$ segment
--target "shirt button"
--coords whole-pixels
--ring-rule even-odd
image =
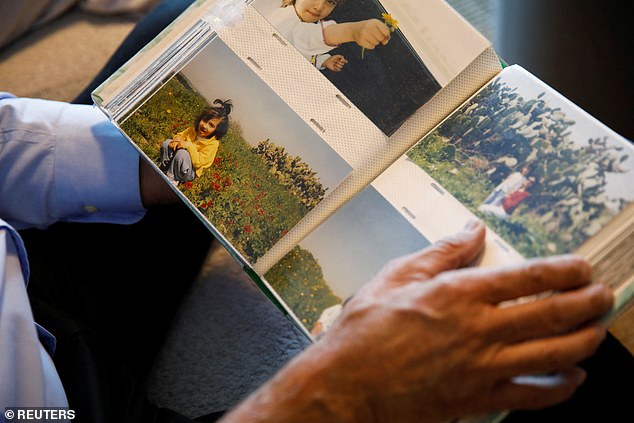
[[[88,213],[94,213],[98,211],[97,207],[92,205],[85,205],[83,208],[84,211]]]

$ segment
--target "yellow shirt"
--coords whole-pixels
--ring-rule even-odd
[[[197,136],[197,131],[192,127],[190,127],[177,134],[174,138],[180,136],[182,139],[187,141],[184,148],[186,148],[190,155],[197,177],[200,177],[205,169],[209,168],[213,163],[219,147],[219,141],[214,135],[210,138],[201,138]]]

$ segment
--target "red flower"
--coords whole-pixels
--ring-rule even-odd
[[[213,184],[212,182],[212,188],[217,191],[219,191],[221,188],[221,186],[214,182]]]
[[[245,225],[244,227],[244,231],[247,233],[251,233],[252,229],[250,225]]]
[[[184,187],[187,189],[191,189],[193,187],[193,183],[191,181],[187,181],[186,183],[185,181]]]
[[[216,157],[214,160],[214,165],[220,165],[221,161],[221,158],[220,157]]]
[[[202,201],[199,205],[199,207],[203,209],[207,209],[208,205],[206,202]]]
[[[225,177],[224,185],[227,186],[227,187],[232,185],[232,184],[231,180],[227,177],[226,179]]]
[[[213,202],[212,203],[212,199],[209,199],[206,204],[208,205],[206,206],[212,206]]]

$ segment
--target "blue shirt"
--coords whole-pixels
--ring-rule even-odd
[[[7,93],[0,92],[0,410],[6,407],[67,407],[66,396],[50,356],[54,343],[54,337],[34,323],[26,289],[29,275],[27,256],[20,237],[14,228],[45,227],[57,221],[132,223],[140,219],[144,213],[139,190],[138,153],[102,112],[93,106],[79,105],[44,100],[17,98]]]

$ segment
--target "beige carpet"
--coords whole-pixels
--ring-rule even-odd
[[[90,82],[120,43],[133,27],[136,21],[131,17],[109,16],[97,16],[78,11],[73,11],[53,22],[32,32],[0,51],[0,90],[10,92],[18,96],[70,101]]]

